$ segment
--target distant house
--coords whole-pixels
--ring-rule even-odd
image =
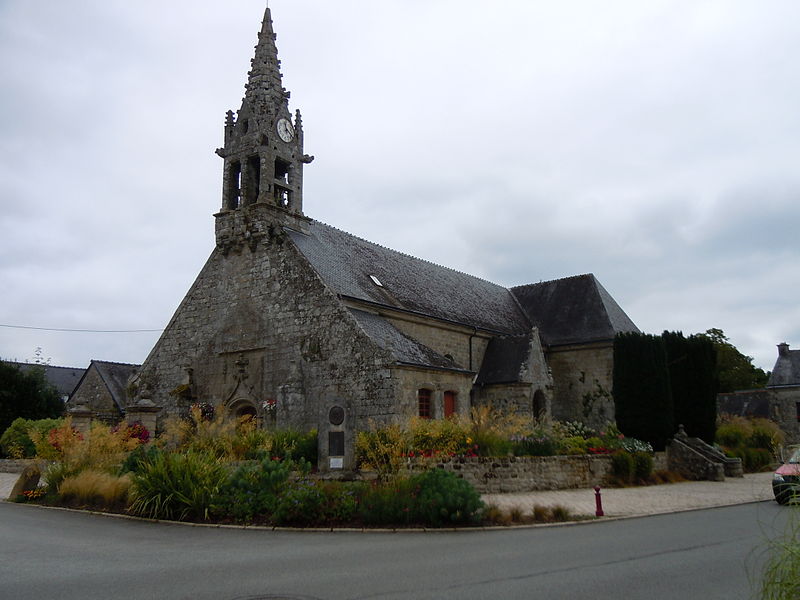
[[[793,444],[800,443],[800,350],[790,350],[789,344],[782,343],[778,345],[778,357],[765,389],[739,391],[718,396],[718,413],[723,414],[768,418],[779,424],[786,436],[787,442]]]
[[[139,365],[92,360],[71,395],[67,403],[67,409],[84,406],[93,412],[96,419],[110,424],[118,423],[124,416],[127,399],[127,380],[137,372]]]
[[[8,364],[16,366],[23,372],[28,372],[34,369],[43,369],[46,381],[51,385],[57,389],[62,400],[66,402],[69,397],[72,393],[85,373],[86,369],[71,367],[53,366],[45,364],[28,363],[24,363],[9,361],[3,361]]]

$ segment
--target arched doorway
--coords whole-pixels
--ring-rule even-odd
[[[537,390],[533,396],[532,407],[532,411],[534,419],[539,420],[545,416],[546,412],[546,399],[544,394],[542,390]]]
[[[228,412],[229,415],[239,421],[251,420],[255,422],[258,416],[258,412],[254,403],[246,399],[240,399],[233,402],[229,405]]]

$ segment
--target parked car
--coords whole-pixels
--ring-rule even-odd
[[[772,485],[775,499],[778,503],[783,505],[788,503],[796,497],[800,499],[800,448],[795,448],[788,461],[781,465],[774,473]]]

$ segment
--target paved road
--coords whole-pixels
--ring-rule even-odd
[[[779,529],[793,509],[764,502],[721,508],[629,519],[553,527],[491,531],[424,533],[322,533],[206,528],[132,521],[0,502],[0,597],[18,600],[85,600],[102,599],[227,600],[236,598],[271,597],[425,599],[545,598],[550,599],[743,599],[750,598],[749,574],[758,560],[754,551]]]

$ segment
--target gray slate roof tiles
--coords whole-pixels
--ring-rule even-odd
[[[767,387],[792,386],[800,385],[800,350],[787,350],[787,355],[779,355],[767,384]]]
[[[567,278],[523,286],[515,287],[511,290],[530,319],[539,328],[542,341],[547,345],[561,345],[613,339],[617,332],[639,332],[637,327],[591,273]]]
[[[368,336],[381,347],[389,351],[397,362],[412,365],[458,370],[462,370],[450,358],[446,357],[423,345],[402,333],[383,317],[375,314],[351,308],[351,312]]]
[[[297,248],[331,290],[341,296],[375,305],[393,308],[489,331],[497,335],[489,344],[478,378],[479,384],[517,382],[521,366],[529,353],[529,335],[532,325],[538,326],[542,341],[546,346],[610,340],[619,332],[639,330],[592,274],[506,289],[491,282],[380,246],[319,222],[311,220],[305,233],[288,228],[284,229]],[[380,316],[365,311],[350,309],[364,331],[382,347],[392,352],[398,362],[438,368],[454,368],[452,361],[402,333]]]
[[[330,288],[340,295],[475,327],[506,334],[518,334],[529,330],[530,326],[508,289],[481,279],[377,245],[316,221],[310,221],[308,235],[292,230],[286,230],[297,247]],[[376,277],[382,286],[377,285],[370,276]]]

